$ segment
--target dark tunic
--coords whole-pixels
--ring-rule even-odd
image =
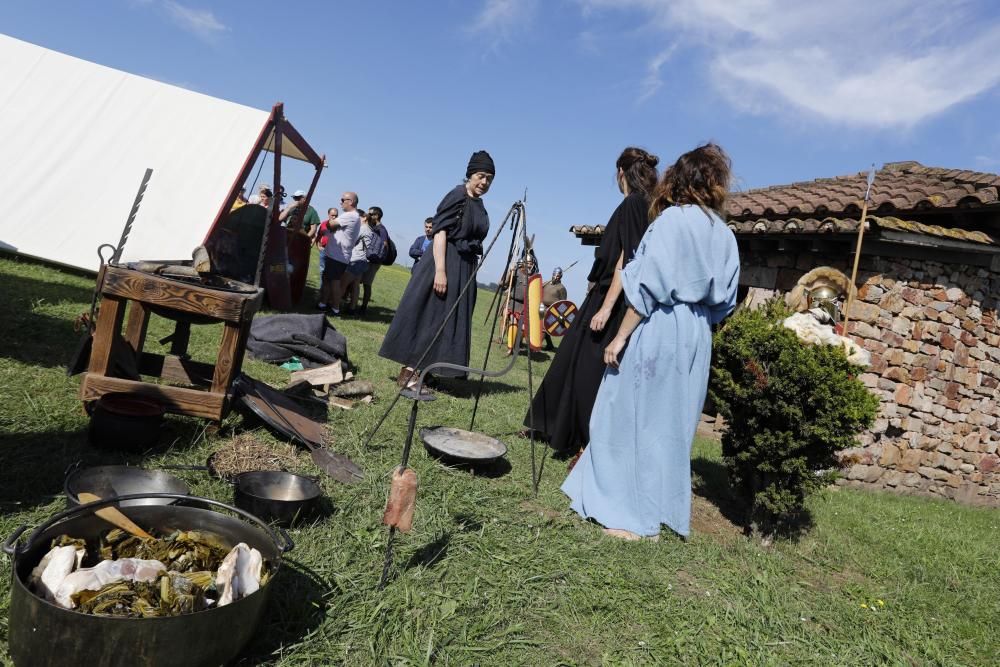
[[[442,299],[434,291],[435,262],[432,255],[432,247],[428,249],[428,256],[414,265],[410,279],[379,351],[379,355],[410,367],[425,368],[432,363],[445,362],[468,366],[471,346],[471,323],[477,292],[474,284],[463,296],[455,312],[447,322],[440,336],[424,358],[439,327],[458,300],[459,293],[474,272],[489,225],[488,215],[482,200],[468,197],[464,185],[459,185],[447,194],[438,206],[433,225],[433,234],[445,230],[447,235],[445,266],[447,278],[447,293]],[[441,369],[433,374],[446,376],[465,375],[461,373]]]
[[[631,260],[648,224],[648,201],[643,193],[632,193],[625,197],[613,213],[605,229],[600,246],[595,251],[595,260],[587,280],[595,285],[587,295],[576,317],[558,348],[552,363],[533,400],[534,424],[530,412],[525,416],[524,425],[537,431],[547,438],[555,450],[573,453],[589,443],[589,423],[595,400],[605,369],[603,358],[604,349],[616,335],[627,307],[622,296],[618,296],[607,323],[601,332],[590,331],[590,321],[601,307],[612,282],[619,255],[624,252],[623,266]]]

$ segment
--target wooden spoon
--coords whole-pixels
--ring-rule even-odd
[[[96,515],[108,522],[126,531],[135,536],[145,539],[155,539],[154,537],[142,529],[116,508],[110,506],[94,511]],[[83,503],[90,503],[99,501],[102,499],[95,494],[86,492],[78,492],[78,499]]]

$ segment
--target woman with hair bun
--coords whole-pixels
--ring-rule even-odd
[[[525,418],[524,425],[549,441],[554,450],[565,455],[575,454],[589,442],[589,424],[596,394],[604,371],[603,351],[610,342],[625,312],[620,276],[622,268],[629,264],[648,224],[649,196],[656,184],[658,158],[641,148],[627,147],[616,161],[616,183],[624,198],[612,214],[603,234],[588,280],[592,285],[572,325],[560,344],[551,365],[532,402],[532,409]]]
[[[682,155],[665,174],[653,193],[649,214],[652,221],[631,262],[623,269],[621,281],[628,310],[603,356],[608,368],[598,393],[590,425],[590,442],[562,486],[576,512],[605,526],[606,533],[626,539],[657,538],[663,523],[684,538],[689,534],[691,493],[690,450],[707,391],[712,341],[711,326],[722,321],[735,307],[739,273],[739,258],[735,237],[722,218],[730,177],[730,160],[718,145],[708,144]]]

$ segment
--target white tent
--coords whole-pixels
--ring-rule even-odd
[[[270,113],[102,66],[5,36],[0,34],[0,146],[4,147],[0,178],[8,191],[0,218],[0,249],[88,270],[98,269],[97,246],[103,243],[117,244],[146,167],[154,170],[121,260],[190,258],[192,249],[202,243],[267,127]],[[284,155],[304,160],[304,156],[290,142],[283,142]]]

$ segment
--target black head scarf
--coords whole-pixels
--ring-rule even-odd
[[[482,150],[474,153],[471,157],[469,161],[466,174],[466,178],[478,172],[484,172],[495,176],[495,166],[493,160],[487,151]]]

